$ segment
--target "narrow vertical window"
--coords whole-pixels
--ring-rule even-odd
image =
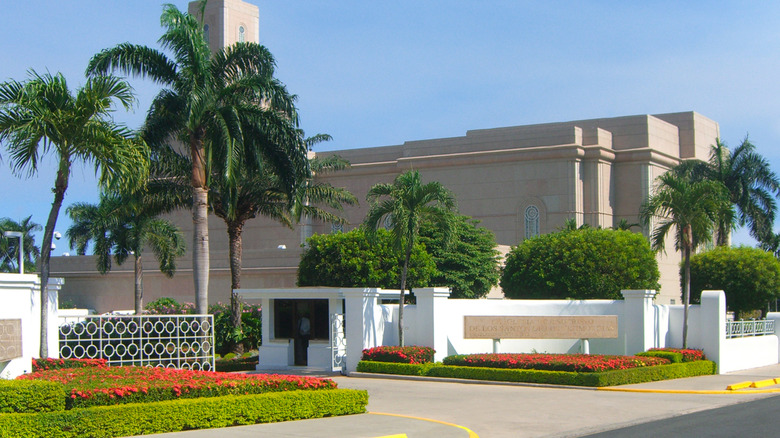
[[[204,38],[207,44],[210,43],[209,25],[207,24],[205,24],[203,30]]]
[[[238,42],[242,43],[245,42],[245,29],[243,26],[239,26],[239,35]]]
[[[524,218],[525,216],[525,238],[527,239],[539,235],[539,209],[535,206],[531,205],[525,209]]]

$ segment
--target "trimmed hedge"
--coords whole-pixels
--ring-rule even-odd
[[[66,394],[63,386],[59,383],[46,381],[36,381],[10,380],[0,379],[0,413],[25,413],[61,411],[65,409],[65,400]]]
[[[481,380],[567,385],[597,387],[622,385],[703,375],[716,374],[716,363],[709,361],[697,361],[610,371],[581,373],[560,371],[548,371],[517,369],[507,369],[455,366],[436,364],[401,364],[361,361],[356,368],[358,372],[411,375]]]
[[[230,359],[224,358],[215,360],[215,370],[218,372],[255,371],[258,363],[258,356],[248,357],[243,357]]]
[[[401,363],[407,363],[416,364],[433,362],[435,352],[434,348],[422,346],[380,346],[362,350],[362,360],[371,361]]]
[[[154,403],[96,407],[66,411],[34,414],[0,414],[0,429],[4,437],[13,438],[48,437],[60,438],[73,437],[100,437],[129,436],[274,422],[364,413],[369,398],[366,391],[345,389],[314,391],[295,391],[279,393],[179,400]]]
[[[636,354],[636,356],[649,357],[658,357],[663,358],[668,360],[672,363],[683,363],[683,355],[680,353],[668,351],[648,351],[646,352],[641,352]]]

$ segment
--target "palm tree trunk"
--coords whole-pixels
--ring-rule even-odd
[[[683,293],[684,309],[683,334],[683,343],[682,347],[683,349],[687,348],[688,320],[690,297],[690,261],[692,242],[691,237],[692,239],[691,232],[692,232],[691,225],[687,225],[684,230],[683,244],[684,248],[684,266],[685,280]]]
[[[408,270],[413,242],[410,238],[405,253],[404,264],[403,264],[400,287],[399,310],[398,324],[399,336],[399,347],[405,347],[403,324],[403,315],[405,296],[405,292]]]
[[[39,358],[48,358],[48,305],[49,301],[48,286],[50,268],[49,264],[51,252],[51,246],[57,218],[63,202],[64,196],[68,186],[68,179],[70,166],[69,157],[62,157],[55,182],[54,194],[55,195],[45,229],[41,250],[40,265],[41,279],[40,292],[41,296],[40,331],[40,337]]]
[[[192,160],[192,167],[193,213],[193,272],[196,307],[196,313],[205,315],[208,311],[209,253],[208,222],[208,191],[206,180],[203,140],[204,130],[200,129],[193,134],[190,140],[190,149]]]
[[[135,315],[142,315],[143,311],[143,261],[139,251],[135,251],[135,284],[134,305]]]
[[[240,289],[240,285],[242,262],[242,234],[244,221],[232,221],[228,223],[227,231],[229,236],[231,279],[231,321],[233,329],[233,333],[238,334],[242,328],[241,324],[242,308],[240,299],[235,290]],[[237,354],[243,353],[243,344],[234,339],[232,350]]]

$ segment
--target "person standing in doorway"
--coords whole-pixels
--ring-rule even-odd
[[[297,334],[299,341],[296,345],[296,365],[307,365],[308,359],[307,361],[309,341],[311,337],[311,323],[307,313],[304,313],[299,320],[297,326]]]

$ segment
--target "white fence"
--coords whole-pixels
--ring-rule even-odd
[[[80,317],[78,321],[68,321],[63,318],[63,324],[59,326],[59,358],[93,359],[98,358],[106,359],[109,366],[120,365],[152,366],[182,369],[205,370],[214,370],[214,336],[213,315],[99,315]]]

